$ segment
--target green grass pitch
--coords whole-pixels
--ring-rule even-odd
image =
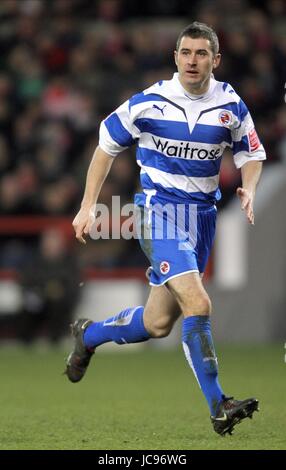
[[[121,449],[153,450],[220,449],[286,449],[286,410],[285,405],[286,393],[284,344],[264,346],[231,346],[217,347],[220,367],[220,379],[226,393],[242,399],[252,395],[259,399],[261,411],[255,414],[253,420],[247,419],[235,428],[234,435],[223,438],[214,433],[210,424],[208,409],[181,349],[170,351],[147,349],[128,352],[120,350],[129,346],[118,347],[118,352],[100,352],[95,355],[86,377],[81,383],[71,384],[63,374],[65,352],[57,350],[44,351],[39,349],[0,348],[1,397],[0,449],[98,449],[102,450]]]

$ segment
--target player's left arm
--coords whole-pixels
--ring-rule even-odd
[[[253,120],[245,103],[239,98],[237,106],[236,114],[231,131],[232,139],[232,145],[234,158],[234,162],[237,168],[241,169],[242,183],[242,187],[237,188],[237,196],[239,197],[241,204],[241,209],[245,211],[249,223],[254,225],[254,212],[253,208],[256,189],[262,170],[262,161],[266,159],[266,155],[265,150],[256,132]]]
[[[242,187],[237,188],[236,193],[240,200],[241,204],[241,209],[245,211],[248,220],[250,224],[254,225],[254,212],[253,207],[256,189],[257,185],[259,181],[263,165],[261,161],[250,161],[241,166]]]

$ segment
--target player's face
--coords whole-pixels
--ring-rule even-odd
[[[220,60],[220,54],[214,55],[211,49],[209,40],[204,38],[192,38],[186,36],[182,38],[180,45],[179,50],[175,52],[175,60],[178,70],[180,82],[186,90],[193,94],[202,94],[208,90],[211,73],[219,64]]]

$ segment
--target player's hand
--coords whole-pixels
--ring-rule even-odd
[[[86,240],[85,237],[89,234],[91,227],[94,222],[94,214],[93,207],[85,206],[83,206],[78,213],[74,219],[72,224],[75,231],[75,233],[77,240],[81,243],[86,244]]]
[[[236,193],[240,200],[241,204],[241,209],[245,211],[248,220],[251,225],[254,225],[254,217],[253,206],[254,196],[252,192],[247,189],[239,187],[236,192]]]

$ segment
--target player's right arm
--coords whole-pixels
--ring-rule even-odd
[[[95,151],[88,169],[84,194],[80,209],[73,221],[73,225],[77,239],[84,244],[86,243],[85,236],[89,233],[91,226],[94,221],[94,213],[92,209],[96,203],[102,186],[111,168],[114,158],[111,156],[98,146]]]
[[[94,209],[102,186],[111,168],[114,158],[120,153],[135,143],[139,135],[139,131],[133,123],[134,117],[131,116],[131,111],[130,101],[128,100],[120,106],[101,123],[99,134],[99,145],[96,149],[88,170],[85,190],[80,210],[73,221],[73,226],[76,234],[76,238],[82,243],[86,243],[85,237],[89,232],[94,220]]]

